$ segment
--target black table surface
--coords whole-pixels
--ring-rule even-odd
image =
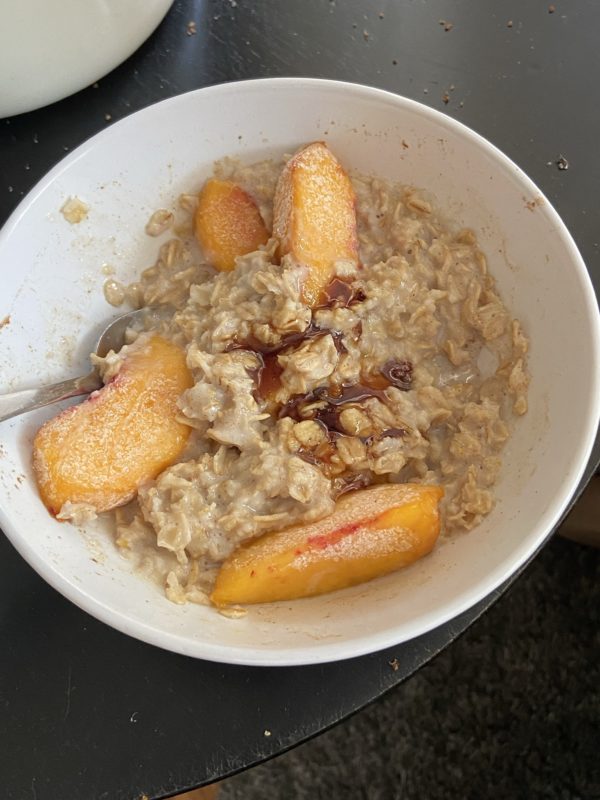
[[[0,224],[42,175],[68,152],[99,130],[134,111],[174,94],[224,81],[281,75],[327,77],[374,85],[419,100],[468,124],[503,150],[533,178],[561,214],[579,246],[597,288],[600,284],[600,158],[600,107],[598,103],[600,2],[587,0],[413,0],[177,0],[156,32],[132,57],[96,85],[50,107],[0,122]],[[3,536],[0,540],[0,709],[0,794],[8,800],[133,800],[162,797],[221,778],[285,750],[344,718],[406,678],[448,644],[502,594],[503,587],[457,619],[424,636],[390,650],[336,664],[273,669],[221,665],[178,656],[130,639],[89,617],[48,587],[22,560]],[[598,444],[585,474],[585,484],[599,461]],[[568,169],[558,170],[559,155],[568,161]],[[195,20],[197,34],[187,35],[190,20]]]

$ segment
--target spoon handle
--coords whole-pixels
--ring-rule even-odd
[[[34,389],[23,390],[11,393],[0,395],[0,422],[20,414],[73,397],[90,393],[103,385],[98,373],[94,371],[85,376]]]

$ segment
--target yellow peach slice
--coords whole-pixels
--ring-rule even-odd
[[[218,574],[211,601],[218,606],[236,603],[260,603],[293,599],[326,593],[364,582],[411,564],[432,550],[440,532],[439,502],[444,492],[440,487],[415,484],[385,484],[357,491],[342,497],[331,515],[316,522],[291,527],[278,532],[269,533],[240,547],[223,564]]]
[[[81,404],[70,407],[44,424],[36,435],[33,447],[33,466],[42,500],[52,514],[57,515],[66,502],[91,504],[99,513],[130,501],[142,483],[155,477],[178,457],[187,442],[190,428],[176,419],[178,396],[193,383],[182,349],[155,334],[139,349],[133,349],[125,358],[116,377]]]
[[[335,261],[345,259],[356,262],[358,257],[358,243],[356,230],[355,195],[350,179],[338,161],[323,142],[313,142],[297,152],[287,163],[278,180],[274,201],[273,235],[279,239],[281,256],[290,254],[297,263],[305,265],[309,270],[303,284],[303,300],[312,307],[320,302],[325,288],[333,278]]]
[[[267,242],[269,235],[257,206],[251,196],[235,183],[211,178],[204,185],[200,193],[195,219],[195,234],[205,257],[213,267],[221,271],[229,271],[234,268],[236,257],[252,252]]]

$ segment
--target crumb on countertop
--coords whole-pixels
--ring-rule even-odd
[[[190,20],[187,24],[186,31],[186,35],[188,36],[192,36],[196,34],[197,32],[197,28],[196,23],[194,20]]]

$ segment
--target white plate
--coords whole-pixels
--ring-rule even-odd
[[[507,304],[523,322],[532,342],[530,408],[507,447],[495,511],[476,530],[446,543],[415,566],[375,582],[321,598],[252,608],[246,618],[229,621],[208,607],[172,605],[156,588],[131,572],[128,563],[117,554],[109,531],[96,524],[84,533],[50,518],[39,500],[32,478],[30,452],[34,430],[57,409],[30,414],[1,425],[2,457],[0,523],[23,557],[53,586],[89,613],[126,633],[171,650],[208,659],[247,664],[295,664],[340,659],[380,649],[410,639],[446,621],[477,602],[514,572],[542,543],[561,516],[587,464],[599,416],[599,326],[597,306],[588,274],[572,239],[550,204],[521,170],[485,140],[450,118],[412,101],[375,89],[327,81],[296,79],[271,79],[213,87],[170,99],[131,116],[90,140],[58,165],[19,206],[0,235],[0,318],[9,313],[11,322],[0,330],[0,389],[6,391],[72,375],[85,369],[95,329],[114,312],[102,299],[103,263],[114,265],[121,279],[129,279],[153,261],[156,242],[144,235],[144,225],[153,209],[171,205],[180,192],[197,190],[215,159],[229,153],[248,159],[281,153],[313,139],[326,139],[346,166],[426,187],[454,220],[476,229]],[[77,195],[90,205],[89,219],[71,227],[58,212],[69,195]]]
[[[93,83],[124,61],[147,39],[164,17],[173,0],[19,0],[2,4],[0,23],[0,118],[29,111],[59,100]]]

